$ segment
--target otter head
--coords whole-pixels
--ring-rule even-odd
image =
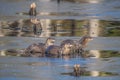
[[[73,45],[69,43],[68,43],[64,45],[65,50],[66,49],[70,49]]]
[[[74,72],[76,72],[80,71],[80,65],[79,64],[75,64],[74,67]]]
[[[73,45],[72,45],[69,43],[65,44],[62,48],[62,54],[70,54],[71,53],[71,49]]]
[[[85,36],[78,42],[83,46],[81,47],[85,47],[88,42],[92,40],[93,40],[93,38],[89,36]]]
[[[36,4],[33,2],[30,6],[30,8],[36,8]]]
[[[51,46],[49,45],[54,45],[55,39],[53,38],[49,38],[46,40],[45,47]]]

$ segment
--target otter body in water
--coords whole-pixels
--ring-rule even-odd
[[[74,52],[80,53],[83,49],[84,48],[85,48],[87,44],[91,39],[92,41],[92,37],[86,36],[83,37],[78,41],[68,39],[61,42],[61,46],[65,46],[64,45],[69,43],[70,44],[73,46],[71,48],[74,54]]]
[[[63,55],[70,55],[71,53],[71,46],[68,42],[68,44],[66,44],[63,46],[52,45],[47,48],[46,51],[46,55],[48,56],[52,56],[59,57]]]
[[[76,56],[76,54],[73,54],[74,53],[80,53],[82,50],[83,49],[85,48],[87,43],[91,40],[93,39],[90,37],[85,36],[83,37],[78,41],[76,41],[68,39],[61,42],[60,46],[54,45],[55,39],[53,38],[48,38],[45,43],[34,43],[29,46],[25,49],[21,51],[16,51],[18,52],[14,51],[14,52],[18,53],[22,52],[21,55],[24,56],[34,56],[32,57],[36,56],[34,57],[50,56],[53,57],[51,56],[61,57],[65,55],[66,56]],[[11,52],[14,50],[9,50],[9,52]],[[77,54],[78,55],[80,54]]]
[[[29,47],[25,49],[25,55],[30,56],[38,56],[36,57],[44,56],[46,48],[49,46],[54,44],[55,39],[53,38],[48,38],[45,43],[36,43],[38,44],[35,43],[29,46],[27,46]]]

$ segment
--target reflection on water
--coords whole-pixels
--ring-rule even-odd
[[[24,50],[16,49],[9,49],[7,50],[1,50],[0,52],[0,56],[23,56],[24,52],[23,54]],[[75,53],[77,54],[74,53],[74,55],[67,55],[59,57],[61,58],[65,58],[65,57],[69,59],[69,58],[73,58],[78,57],[88,58],[92,57],[92,58],[97,56],[98,54],[95,54],[91,53],[91,50],[88,50],[83,52],[80,54]],[[106,50],[102,50],[104,51],[99,51],[99,55],[100,56],[96,58],[107,58],[116,57],[120,57],[120,52],[118,51]],[[53,57],[55,57],[54,55]],[[57,58],[59,58],[58,56]],[[98,51],[98,50],[97,49],[97,51]],[[52,57],[52,56],[51,55],[51,57]]]
[[[97,30],[96,24],[97,26],[98,22],[91,23],[89,20],[40,20],[41,24],[42,24],[42,28],[43,28],[41,32],[41,27],[39,26],[37,26],[37,31],[38,37],[43,37],[44,35],[44,38],[46,33],[46,37],[48,33],[50,37],[51,36],[78,36],[87,35],[91,34],[89,35],[94,35],[96,37],[95,35],[102,36],[120,36],[120,31],[119,27],[120,23],[117,21],[99,21],[99,25]],[[1,36],[32,36],[36,35],[34,33],[34,24],[30,21],[32,20],[26,19],[28,20],[20,20],[12,22],[7,22],[1,21],[0,24],[1,24],[0,27],[1,27],[0,32]],[[95,26],[92,25],[95,24]],[[97,33],[99,32],[99,34]],[[99,28],[99,31],[98,30]]]
[[[100,73],[98,74],[100,75],[96,75],[100,77],[113,76],[117,76],[119,74],[116,73],[104,72],[95,71]],[[92,76],[91,73],[91,71],[84,71],[80,73],[76,76],[78,77],[85,76]],[[68,73],[62,73],[60,74],[65,75],[74,76],[73,73],[74,72],[70,72]],[[94,71],[93,70],[93,72],[94,72]],[[93,75],[93,77],[94,77],[94,76]]]

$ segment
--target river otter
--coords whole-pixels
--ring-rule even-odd
[[[87,45],[88,42],[92,40],[93,40],[93,38],[89,36],[83,36],[78,42],[76,48],[76,52],[80,53],[80,52],[84,51],[84,49]]]
[[[80,43],[82,48],[86,47],[87,43],[92,40],[93,40],[93,38],[89,36],[86,36],[82,37],[79,41],[79,45]]]
[[[84,48],[85,48],[87,44],[91,39],[92,41],[92,37],[87,36],[83,36],[79,41],[77,41],[69,39],[65,40],[61,42],[61,46],[65,46],[64,45],[69,43],[73,46],[71,48],[74,54],[75,52],[80,53],[83,49]]]
[[[38,44],[35,43],[29,46],[25,49],[25,55],[30,56],[36,56],[37,57],[44,56],[46,48],[49,46],[54,44],[55,40],[54,38],[48,38],[45,43],[36,43]]]
[[[66,44],[63,46],[52,45],[47,48],[46,51],[46,55],[48,56],[61,57],[59,56],[70,55],[71,53],[71,47],[72,45],[68,43],[69,44]]]
[[[60,73],[63,75],[68,75],[72,76],[77,77],[85,75],[86,71],[83,67],[80,66],[80,64],[75,64],[72,69],[74,70],[72,72],[64,73]]]
[[[74,69],[71,75],[74,76],[80,76],[84,74],[85,70],[83,68],[82,70],[79,64],[75,64],[73,68]]]
[[[36,8],[36,4],[33,2],[30,6],[29,15],[32,16],[36,16],[37,14]]]
[[[76,41],[69,39],[63,41],[61,42],[61,46],[62,48],[65,44],[69,44],[68,43],[72,45],[71,48],[71,49],[73,52],[74,53],[75,52],[76,42]]]

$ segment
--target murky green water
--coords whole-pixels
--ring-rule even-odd
[[[118,0],[65,0],[61,0],[60,2],[56,0],[0,0],[0,80],[119,80],[120,78],[120,57],[120,20],[120,1]],[[56,41],[55,43],[56,45],[60,45],[61,41],[67,39],[79,40],[83,35],[88,35],[93,37],[93,40],[88,43],[85,49],[85,51],[83,55],[75,57],[66,56],[57,58],[53,57],[42,57],[38,58],[34,57],[24,57],[19,54],[14,52],[15,50],[19,51],[27,47],[32,43],[45,42],[46,38],[50,36],[55,37]],[[31,21],[31,17],[28,14],[29,9],[30,5],[32,2],[36,2],[37,6],[37,11],[38,15],[36,16],[39,21],[41,22],[42,26],[42,31],[38,26],[37,28],[37,32],[34,31],[34,25]],[[73,66],[76,64],[80,64],[83,71],[79,76],[73,76]]]

